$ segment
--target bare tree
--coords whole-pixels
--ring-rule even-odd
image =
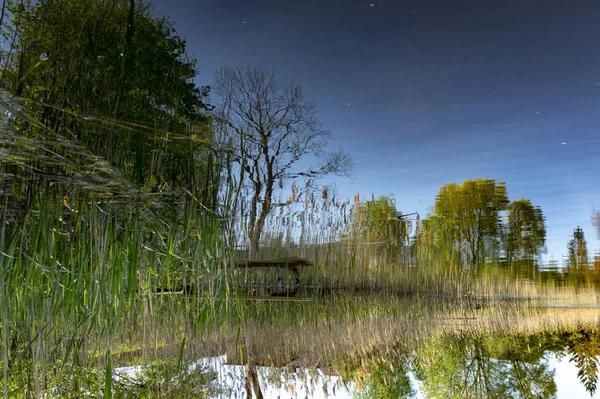
[[[292,81],[285,87],[280,87],[276,82],[274,73],[248,67],[235,69],[223,67],[215,75],[214,91],[221,97],[221,103],[215,110],[215,118],[218,130],[225,136],[226,142],[235,155],[234,159],[240,167],[240,181],[247,181],[250,186],[250,205],[247,228],[251,246],[251,252],[256,252],[267,217],[273,208],[272,199],[277,182],[283,186],[283,181],[300,177],[312,178],[328,174],[348,175],[352,168],[352,160],[342,151],[327,151],[326,146],[330,139],[330,132],[323,127],[316,115],[314,104],[306,100],[301,86],[297,85]],[[305,162],[298,161],[312,155],[319,165],[312,167],[306,167]],[[304,168],[299,168],[299,164],[303,164]]]

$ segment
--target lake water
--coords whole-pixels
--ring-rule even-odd
[[[261,0],[49,0],[2,2],[0,18],[0,396],[6,399],[89,398],[369,398],[486,399],[597,398],[600,361],[600,202],[599,172],[600,8],[594,0],[463,1]]]

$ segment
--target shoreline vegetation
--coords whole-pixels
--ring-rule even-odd
[[[196,61],[188,57],[185,43],[166,18],[154,17],[149,2],[53,0],[28,4],[8,2],[2,33],[0,111],[0,296],[1,395],[5,398],[101,397],[108,398],[178,398],[224,396],[228,387],[216,386],[214,373],[207,369],[191,370],[185,367],[201,357],[227,355],[228,361],[245,367],[247,396],[262,397],[255,366],[280,367],[322,369],[363,387],[364,397],[387,397],[375,391],[395,377],[401,386],[390,397],[411,397],[407,377],[382,374],[382,364],[414,372],[431,391],[440,384],[424,372],[442,352],[456,360],[460,355],[435,345],[446,340],[493,355],[517,358],[512,335],[558,353],[558,341],[569,344],[568,354],[578,359],[587,391],[594,391],[598,365],[584,356],[598,337],[598,309],[543,307],[552,304],[597,304],[600,275],[600,258],[589,259],[584,233],[578,227],[566,247],[569,259],[565,268],[545,268],[537,262],[546,242],[543,211],[525,199],[509,202],[503,182],[482,178],[442,187],[430,216],[404,221],[391,198],[343,200],[317,178],[331,174],[348,174],[352,163],[343,152],[328,149],[329,132],[323,129],[299,86],[279,87],[274,76],[253,68],[220,70],[217,90],[227,102],[209,105],[209,88],[195,86]],[[244,301],[244,296],[270,296],[276,271],[233,268],[236,261],[303,258],[314,264],[300,270],[302,296],[312,301]],[[270,124],[254,126],[260,108],[239,98],[244,89],[257,100],[271,98],[281,111],[269,115]],[[143,382],[115,378],[114,368],[135,365],[148,366]],[[308,170],[296,169],[299,158],[319,155],[320,166]],[[505,348],[492,347],[493,337],[504,337]]]

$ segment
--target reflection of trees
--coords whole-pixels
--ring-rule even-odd
[[[260,385],[258,381],[258,377],[255,360],[249,359],[246,364],[245,369],[245,391],[248,398],[252,398],[252,392],[254,392],[254,396],[258,399],[263,399],[264,397]]]
[[[560,341],[562,348],[565,348],[563,352],[559,350],[558,354],[566,353],[569,357],[569,360],[575,364],[578,370],[578,377],[581,382],[589,393],[593,395],[596,391],[598,379],[598,369],[600,365],[600,332],[596,331],[586,331],[583,330],[574,332],[563,334]]]
[[[215,92],[221,96],[221,104],[215,113],[218,129],[224,136],[226,143],[235,153],[233,159],[239,166],[239,181],[248,183],[251,194],[249,198],[249,214],[247,222],[248,235],[253,253],[258,249],[259,242],[266,227],[267,218],[275,208],[273,201],[278,184],[282,185],[284,181],[300,177],[311,178],[332,174],[347,174],[352,167],[350,159],[344,153],[326,151],[325,147],[330,138],[330,133],[325,129],[317,118],[314,105],[306,99],[302,87],[291,82],[286,86],[279,86],[273,73],[256,68],[227,68],[223,67],[215,75]],[[302,159],[313,157],[319,160],[320,165],[307,169],[302,169]]]
[[[567,351],[571,354],[571,361],[575,362],[578,369],[578,377],[589,393],[593,395],[597,387],[598,375],[598,368],[600,356],[600,343],[597,339],[591,346],[589,340],[588,342],[576,344]]]
[[[363,383],[360,391],[355,394],[356,399],[365,399],[369,398],[382,399],[394,399],[413,398],[415,394],[410,378],[408,376],[406,367],[400,362],[391,362],[386,359],[377,359],[371,362],[369,370],[369,376]]]
[[[402,246],[403,242],[407,237],[406,223],[398,220],[398,213],[394,199],[386,196],[382,196],[378,199],[364,202],[357,201],[353,210],[354,214],[354,236],[368,242],[373,242],[382,241],[391,246],[396,247]]]
[[[344,381],[352,381],[356,388],[353,396],[357,399],[405,399],[414,398],[416,394],[411,381],[408,375],[408,368],[406,360],[406,355],[399,353],[394,350],[389,350],[382,356],[379,354],[371,354],[367,359],[348,357],[343,357],[336,359],[334,368],[341,376]]]
[[[553,377],[555,372],[548,370],[548,362],[536,363],[528,363],[521,360],[511,360],[513,361],[503,362],[507,364],[502,376],[499,391],[503,392],[504,397],[521,398],[551,398],[556,396],[556,386]]]
[[[122,368],[117,368],[112,371],[112,378],[106,375],[105,371],[93,367],[83,368],[79,365],[66,363],[58,361],[53,364],[54,369],[44,374],[43,379],[44,388],[47,393],[41,393],[40,397],[72,399],[99,397],[110,397],[116,399],[197,398],[232,397],[232,390],[219,381],[217,372],[208,366],[175,359],[167,361],[155,361],[149,364],[140,365],[134,369],[130,367],[127,372]],[[26,399],[33,398],[34,382],[30,377],[33,364],[31,360],[21,358],[11,367],[8,383],[6,388],[7,396],[0,396],[15,399]],[[72,374],[57,374],[61,367],[69,368]],[[0,378],[0,393],[4,390],[3,382]]]
[[[513,346],[512,353],[508,355],[509,359],[512,355],[513,360],[520,356],[519,353],[525,353],[525,345],[530,353],[538,358],[542,357],[543,353],[549,351],[555,353],[557,357],[568,356],[570,361],[574,363],[578,370],[578,375],[579,379],[589,393],[593,395],[597,387],[598,375],[598,370],[600,363],[600,332],[595,330],[575,330],[577,331],[557,332],[543,332],[527,339],[519,338],[513,339],[514,342],[524,342],[519,350],[519,345]]]
[[[511,261],[518,259],[527,259],[537,255],[545,243],[546,232],[544,224],[544,219],[541,208],[533,206],[529,200],[523,198],[513,202],[507,207],[508,222],[506,229],[505,247],[507,259]]]
[[[420,241],[422,245],[427,242],[436,252],[436,256],[455,262],[459,260],[471,265],[477,265],[483,263],[486,257],[498,258],[503,249],[509,262],[531,259],[540,253],[545,243],[546,232],[542,210],[532,205],[530,201],[522,198],[509,204],[506,189],[504,183],[486,179],[467,180],[461,184],[448,184],[442,187],[437,196],[432,215],[422,227],[426,239]]]
[[[585,238],[583,230],[578,226],[574,231],[571,239],[568,244],[568,265],[569,271],[574,270],[572,271],[586,272],[589,268],[589,261],[587,247],[587,242]]]
[[[539,355],[532,363],[531,353],[526,350],[526,342],[511,339],[503,341],[498,348],[491,346],[489,338],[479,336],[474,338],[458,337],[446,337],[437,344],[431,345],[420,354],[416,369],[416,375],[421,381],[428,398],[508,398],[555,398],[556,388],[553,378],[553,372],[549,370],[547,360]],[[519,342],[525,347],[518,348]]]
[[[452,245],[454,250],[458,251],[460,258],[471,264],[476,264],[483,260],[486,249],[494,246],[499,230],[499,211],[503,210],[508,203],[506,189],[503,183],[497,183],[493,180],[479,179],[465,181],[461,185],[449,184],[440,189],[434,207],[434,212],[431,218],[434,237],[436,243],[444,245]]]
[[[574,231],[571,239],[568,244],[567,273],[566,272],[567,281],[571,283],[588,285],[594,283],[600,283],[600,268],[596,259],[593,263],[590,263],[587,247],[587,242],[583,230],[578,226]]]

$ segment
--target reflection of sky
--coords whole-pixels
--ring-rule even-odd
[[[555,368],[555,381],[557,385],[557,399],[583,399],[592,398],[586,391],[582,384],[579,383],[577,376],[577,367],[572,363],[570,363],[568,356],[558,361],[553,355],[549,363],[551,368]],[[598,399],[600,397],[600,393],[596,392],[593,398]]]
[[[297,374],[290,374],[291,378],[287,379],[284,383],[275,385],[268,382],[264,367],[257,367],[260,385],[266,398],[304,398],[308,397],[317,399],[326,398],[347,399],[352,397],[352,384],[348,384],[350,389],[346,389],[338,376],[329,377],[320,372],[308,373],[301,369]],[[558,360],[554,355],[549,354],[549,369],[554,370],[555,380],[557,387],[557,399],[584,399],[591,398],[577,378],[577,367],[568,361],[568,356]],[[244,397],[244,371],[242,366],[227,365],[225,355],[220,357],[200,359],[197,363],[207,366],[217,371],[219,383],[232,389],[234,393],[233,397]],[[419,384],[411,373],[408,374],[417,393],[416,399],[426,399],[423,394],[419,392]],[[136,371],[134,367],[116,369],[119,374],[129,374],[133,376]],[[327,388],[327,396],[322,390],[324,384]],[[600,399],[600,393],[596,393],[593,398]],[[333,388],[335,384],[335,395]]]
[[[283,82],[293,78],[304,87],[307,95],[317,103],[322,121],[331,128],[337,139],[333,145],[347,150],[357,162],[354,181],[336,180],[340,195],[350,198],[358,191],[365,197],[394,194],[401,211],[426,213],[442,184],[480,177],[506,181],[510,199],[525,197],[542,207],[547,217],[549,253],[559,257],[565,253],[569,236],[577,225],[582,226],[593,250],[599,247],[589,218],[593,206],[600,207],[600,189],[596,183],[599,170],[600,74],[600,37],[597,26],[600,10],[594,0],[578,0],[576,6],[557,0],[486,2],[471,0],[458,3],[439,0],[413,1],[311,0],[299,1],[261,0],[249,2],[240,0],[212,1],[157,0],[157,12],[171,15],[201,68],[198,83],[210,84],[213,72],[220,66],[254,65],[274,70]]]
[[[569,357],[566,356],[559,360],[552,354],[548,354],[548,359],[549,369],[554,371],[554,378],[557,388],[557,392],[556,399],[590,399],[588,398],[600,399],[600,393],[597,392],[593,397],[588,393],[586,391],[584,387],[579,381],[577,375],[577,368],[574,363],[569,362]],[[426,399],[424,395],[419,390],[419,383],[411,376],[414,386],[417,391],[416,399]]]
[[[319,371],[311,372],[301,369],[296,373],[289,374],[287,379],[281,378],[278,383],[266,367],[257,367],[257,372],[260,385],[265,398],[291,398],[298,399],[311,398],[320,399],[324,398],[345,399],[352,398],[351,394],[338,376],[328,376]],[[245,398],[245,375],[243,366],[226,364],[226,355],[223,356],[199,359],[192,367],[199,365],[207,366],[217,372],[217,378],[220,386],[225,386],[231,390],[232,395],[224,395],[224,398]],[[119,374],[128,374],[133,377],[138,370],[134,367],[125,367],[118,369]],[[327,393],[322,389],[325,385]]]

